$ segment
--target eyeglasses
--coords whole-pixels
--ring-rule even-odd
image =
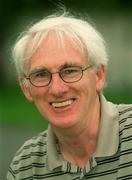
[[[90,65],[90,66],[83,68],[79,66],[71,66],[60,69],[60,71],[51,73],[51,72],[45,69],[42,69],[32,73],[27,76],[26,79],[28,79],[33,86],[40,87],[48,86],[50,83],[52,79],[52,75],[58,73],[60,77],[64,82],[69,83],[73,83],[79,81],[83,76],[83,72],[87,70],[93,66],[94,65]]]

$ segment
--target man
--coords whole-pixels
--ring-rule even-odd
[[[18,72],[19,81],[23,92],[29,101],[34,102],[43,117],[47,117],[49,124],[48,130],[41,133],[37,136],[27,141],[16,154],[10,166],[7,176],[8,180],[32,179],[65,180],[85,179],[106,180],[123,179],[121,180],[132,179],[132,132],[132,106],[128,105],[116,105],[107,101],[102,94],[102,91],[105,81],[107,61],[108,61],[103,38],[88,22],[68,16],[65,12],[62,16],[53,16],[45,18],[38,22],[26,31],[24,35],[20,37],[15,46],[13,52],[15,65]]]

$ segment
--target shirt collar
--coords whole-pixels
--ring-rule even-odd
[[[55,135],[52,130],[51,126],[49,124],[48,128],[47,137],[47,162],[49,170],[52,170],[62,165],[62,162],[60,156],[59,150],[57,148],[57,140]]]
[[[106,101],[105,97],[102,95],[100,95],[101,109],[101,115],[100,128],[98,140],[97,147],[95,154],[92,156],[97,157],[102,157],[111,156],[115,154],[117,152],[119,143],[119,129],[118,116],[119,118],[118,112],[117,105],[114,104],[110,102]],[[51,127],[50,124],[48,128],[47,139],[47,161],[48,167],[51,171],[52,170],[63,165],[63,161],[61,160],[59,151],[57,148],[57,142],[56,137],[53,132]]]
[[[102,95],[100,95],[101,109],[101,115],[100,128],[98,140],[97,147],[96,151],[94,155],[96,157],[100,157],[111,156],[115,154],[117,152],[119,144],[119,115],[117,105],[114,104],[110,102],[106,101],[105,97]]]

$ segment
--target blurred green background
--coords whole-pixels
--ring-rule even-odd
[[[11,60],[11,48],[20,32],[22,32],[28,24],[37,20],[56,11],[59,6],[64,5],[68,10],[74,14],[80,14],[84,17],[88,14],[90,21],[94,22],[98,29],[103,35],[106,41],[110,62],[107,71],[107,85],[104,91],[104,93],[109,100],[117,103],[132,103],[132,0],[100,0],[102,1],[94,0],[48,0],[0,0],[0,179],[4,180],[6,172],[10,162],[16,151],[25,140],[26,140],[47,128],[47,120],[41,117],[34,105],[27,102],[17,82],[17,79],[14,67]]]

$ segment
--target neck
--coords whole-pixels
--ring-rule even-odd
[[[53,130],[58,140],[62,156],[63,160],[65,160],[77,165],[77,166],[81,167],[81,168],[85,166],[87,161],[91,158],[96,149],[98,133],[99,133],[99,128],[100,110],[100,106],[97,107],[99,108],[95,108],[93,113],[89,115],[90,120],[86,119],[85,124],[83,123],[80,124],[68,129],[59,129],[59,130],[53,127]]]
[[[71,162],[71,163],[76,165],[82,168],[83,167],[85,166],[88,160],[90,160],[92,156],[96,149],[97,140],[97,136],[95,133],[93,136],[86,132],[83,132],[83,133],[75,137],[69,138],[60,139],[59,143],[60,145],[61,152],[63,160],[65,160]]]

